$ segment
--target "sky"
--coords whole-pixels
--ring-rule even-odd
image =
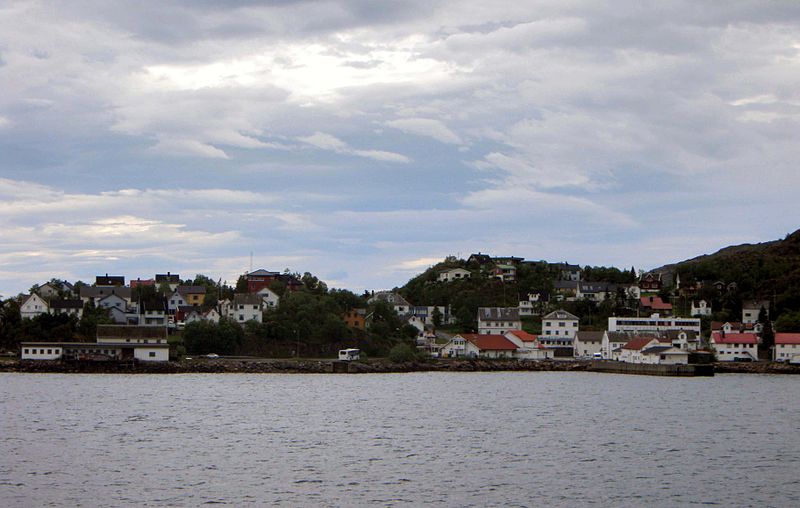
[[[331,286],[358,291],[396,287],[449,254],[467,258],[472,252],[644,270],[716,250],[727,245],[779,239],[800,227],[800,172],[800,1],[620,1],[616,2],[499,0],[205,1],[3,1],[0,5],[0,296],[10,297],[52,277],[89,281],[104,273],[144,278],[169,271],[190,279],[200,273],[232,283],[249,268],[313,273]]]

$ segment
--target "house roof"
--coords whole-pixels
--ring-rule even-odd
[[[518,330],[508,331],[507,334],[512,334],[519,339],[524,342],[533,342],[537,341],[537,336],[524,331]]]
[[[741,333],[724,335],[720,332],[712,332],[711,337],[711,341],[716,344],[732,344],[736,343],[749,344],[758,344],[758,335],[751,333]]]
[[[775,344],[781,344],[785,345],[794,344],[800,344],[800,333],[776,333],[774,339]]]
[[[473,344],[481,350],[516,350],[517,346],[503,335],[486,335],[472,334],[462,334],[461,337]]]
[[[636,350],[641,350],[651,342],[655,339],[651,337],[635,337],[626,343],[621,349]]]
[[[553,286],[555,290],[577,290],[579,283],[578,281],[559,281],[553,281]]]
[[[148,339],[153,338],[166,338],[167,332],[166,328],[162,326],[144,326],[122,325],[97,325],[97,341],[100,342],[104,339],[115,338],[144,338]]]
[[[111,286],[113,287],[104,287],[82,286],[80,290],[80,294],[81,298],[102,298],[111,294],[115,294],[125,299],[129,300],[131,297],[131,289],[127,287]]]
[[[233,304],[236,305],[261,305],[262,301],[262,297],[256,294],[239,293],[234,295]]]
[[[621,342],[625,341],[626,342],[632,338],[632,334],[622,331],[618,331],[614,332],[607,332],[608,337],[610,342]]]
[[[411,305],[407,300],[400,295],[391,291],[381,291],[374,294],[368,301],[368,303],[372,303],[376,301],[382,301],[393,305],[400,306],[406,306],[410,307]]]
[[[642,354],[660,354],[673,349],[676,349],[671,346],[655,346],[648,348],[641,351]]]
[[[763,306],[768,312],[770,305],[770,300],[747,300],[742,303],[742,309],[749,309],[760,310]]]
[[[181,285],[176,288],[176,292],[183,294],[206,294],[206,287],[204,286],[185,285]]]
[[[520,321],[519,313],[519,309],[516,307],[480,307],[478,310],[478,317],[479,321],[492,320]]]
[[[469,258],[468,257],[468,262],[472,261],[476,261],[479,265],[488,264],[492,262],[491,258],[488,254],[484,254],[480,253],[475,254],[471,254]]]
[[[96,285],[99,286],[117,286],[115,285],[124,286],[125,284],[125,276],[110,276],[106,274],[102,276],[96,276]]]
[[[159,283],[161,282],[176,283],[180,283],[180,279],[179,274],[173,274],[169,272],[166,274],[155,274],[155,281]]]
[[[49,302],[50,308],[53,309],[83,309],[83,301],[79,299],[68,299],[60,300],[54,299]]]
[[[656,296],[642,296],[640,299],[640,304],[642,307],[654,310],[672,310],[672,304],[664,302],[660,297]]]
[[[550,313],[543,317],[543,319],[552,319],[573,320],[579,320],[578,317],[562,309],[560,309]]]
[[[270,271],[263,269],[259,269],[252,272],[247,273],[246,276],[259,276],[264,277],[273,276],[273,277],[278,275],[281,273],[277,272]]]
[[[578,331],[575,336],[576,340],[584,342],[590,341],[595,342],[603,341],[602,340],[605,332],[601,331]]]

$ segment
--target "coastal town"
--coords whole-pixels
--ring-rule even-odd
[[[738,319],[716,320],[715,295],[729,296],[737,291],[736,282],[712,281],[681,282],[680,273],[622,271],[615,269],[613,280],[585,280],[596,268],[476,253],[464,261],[450,257],[421,276],[426,290],[434,288],[445,296],[450,288],[479,287],[501,287],[504,301],[512,294],[515,304],[502,306],[477,304],[472,322],[456,314],[449,299],[412,303],[404,289],[368,291],[361,296],[349,293],[349,304],[340,307],[338,336],[322,338],[337,346],[326,350],[333,357],[340,346],[350,352],[369,348],[369,329],[379,329],[379,315],[390,313],[398,333],[397,345],[411,348],[415,358],[434,360],[461,359],[551,360],[556,361],[586,360],[655,365],[682,365],[717,362],[781,362],[800,365],[800,331],[773,331],[770,299],[741,300]],[[302,293],[327,294],[327,287],[312,275],[256,269],[242,274],[234,289],[202,275],[188,281],[171,272],[128,280],[122,275],[98,274],[92,284],[69,282],[55,278],[32,287],[31,292],[3,302],[4,318],[7,322],[17,308],[19,321],[57,318],[79,324],[94,318],[93,336],[73,340],[55,340],[46,334],[18,341],[16,354],[21,361],[158,362],[180,360],[190,354],[218,357],[212,345],[187,351],[181,341],[183,334],[204,325],[236,324],[236,328],[268,327],[284,303]],[[547,276],[542,288],[518,292],[521,272],[536,270]],[[579,315],[577,309],[613,304],[613,315],[587,323],[589,314]],[[301,356],[300,326],[294,328],[295,349],[281,356]],[[348,352],[347,359],[359,358]]]

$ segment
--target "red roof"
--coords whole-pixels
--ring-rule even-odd
[[[796,344],[800,344],[800,333],[776,333],[774,339],[776,345],[779,344],[787,345]]]
[[[537,336],[524,331],[515,330],[507,333],[512,334],[524,342],[533,342],[537,341]]]
[[[503,335],[483,334],[463,334],[460,336],[472,343],[481,350],[516,350],[517,346]]]
[[[636,350],[640,350],[655,339],[652,337],[636,337],[626,343],[622,348],[623,349]]]
[[[655,296],[642,296],[640,299],[640,303],[642,307],[649,308],[653,310],[672,310],[672,304],[663,302],[662,298]]]
[[[758,344],[758,337],[756,334],[748,333],[735,333],[727,334],[724,336],[719,332],[712,332],[711,341],[716,344],[733,344],[737,343],[746,344]]]

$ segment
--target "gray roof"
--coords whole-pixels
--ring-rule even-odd
[[[543,317],[543,319],[551,319],[572,320],[579,320],[578,317],[562,309],[560,309],[550,313]]]
[[[520,320],[519,313],[519,309],[516,307],[482,307],[478,309],[478,317],[479,321],[490,320],[497,320],[518,321]]]
[[[236,305],[261,305],[263,301],[262,296],[255,294],[240,293],[234,295],[233,304]]]
[[[146,326],[124,325],[97,325],[97,339],[99,343],[102,339],[113,338],[139,338],[143,339],[158,338],[167,338],[167,333],[166,328],[162,326]]]
[[[276,272],[270,271],[263,269],[259,269],[252,272],[247,273],[246,275],[249,276],[276,276],[280,274],[280,272]]]
[[[598,342],[602,341],[605,332],[601,331],[577,331],[576,334],[576,339],[583,342],[591,341],[594,342]]]
[[[177,292],[181,294],[206,294],[206,287],[204,286],[182,285],[179,285],[176,289]]]
[[[129,287],[109,286],[102,287],[82,286],[80,290],[80,294],[81,298],[103,298],[113,294],[117,295],[124,299],[130,300],[131,296],[131,290]]]
[[[559,290],[559,289],[568,290],[577,290],[578,286],[578,281],[555,281],[553,284],[554,289]]]
[[[62,300],[54,299],[49,302],[50,309],[83,309],[83,301],[79,299],[66,299]]]
[[[376,301],[381,301],[397,306],[406,306],[410,307],[411,305],[406,299],[397,293],[389,291],[381,291],[372,296],[368,301],[368,303],[372,303]]]
[[[659,354],[668,350],[673,349],[673,347],[671,346],[654,346],[647,349],[641,351],[642,354]]]

